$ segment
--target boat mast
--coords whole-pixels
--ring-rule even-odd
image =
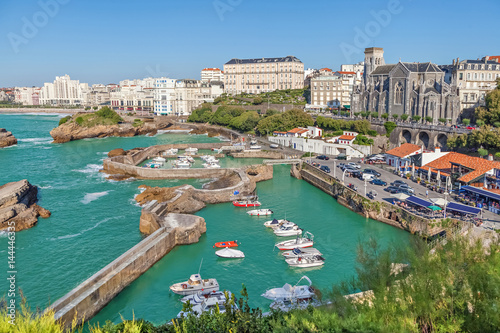
[[[198,275],[200,275],[201,268],[203,260],[203,258],[202,258],[199,268]]]

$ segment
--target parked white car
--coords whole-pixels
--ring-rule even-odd
[[[363,173],[362,176],[362,180],[365,180],[370,181],[374,179],[375,177],[376,179],[375,175],[366,173]]]
[[[353,162],[349,162],[347,165],[348,168],[356,169],[360,169],[361,167],[361,166]]]

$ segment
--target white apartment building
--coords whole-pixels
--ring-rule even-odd
[[[489,57],[487,56],[479,60],[458,60],[453,60],[452,71],[452,81],[457,83],[460,101],[460,108],[461,110],[485,105],[485,97],[487,93],[496,88],[496,79],[500,77],[500,56]]]
[[[229,94],[235,95],[243,92],[256,94],[278,90],[291,89],[302,89],[304,86],[304,64],[297,58],[293,56],[278,58],[239,59],[232,59],[224,65],[224,91]]]
[[[41,89],[40,96],[40,104],[45,105],[83,105],[83,93],[89,90],[89,87],[87,83],[80,83],[79,80],[71,80],[69,75],[67,75],[56,77],[53,83],[44,83],[44,85]]]
[[[40,94],[41,88],[37,87],[16,87],[14,93],[15,98],[14,102],[24,105],[39,105],[40,103]]]
[[[307,107],[310,109],[343,108],[350,109],[352,94],[354,86],[361,83],[361,72],[351,72],[341,71],[333,73],[330,72],[325,69],[320,76],[318,76],[311,78],[311,104]]]
[[[357,73],[358,72],[362,73],[364,69],[364,61],[362,61],[356,64],[345,64],[341,65],[341,69],[339,70],[342,72],[353,72]]]
[[[91,86],[89,90],[83,93],[83,105],[90,107],[98,106],[110,103],[111,97],[111,93],[117,90],[118,85],[114,84],[105,85],[101,84],[95,84]]]
[[[213,81],[217,81],[224,82],[224,71],[218,68],[204,68],[201,72],[201,81],[209,83]]]
[[[110,104],[113,109],[117,111],[139,111],[154,112],[154,87],[156,79],[149,77],[151,78],[129,80],[129,79],[120,81],[118,86],[113,84],[105,86],[110,90]]]
[[[154,92],[154,113],[158,115],[172,115],[181,116],[190,115],[192,111],[205,102],[212,102],[223,93],[223,86],[221,81],[212,81],[211,83],[188,79],[177,80],[166,78],[158,78],[155,83]]]

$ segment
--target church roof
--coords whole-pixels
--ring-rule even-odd
[[[433,87],[427,87],[425,91],[424,90],[424,94],[431,93],[431,92],[436,94],[440,94],[435,87],[431,86]]]
[[[442,72],[442,70],[436,65],[430,62],[424,63],[416,63],[400,62],[403,66],[411,72]],[[390,64],[388,65],[382,65],[377,67],[371,74],[378,75],[384,74],[388,74],[394,67],[399,64]]]
[[[392,65],[382,65],[377,67],[371,74],[389,74],[389,73],[396,65],[394,64],[390,64]]]

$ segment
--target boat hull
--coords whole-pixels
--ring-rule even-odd
[[[238,245],[237,241],[229,241],[227,242],[221,242],[215,243],[214,248],[220,248],[233,247],[237,247]]]
[[[321,262],[307,263],[292,263],[288,263],[290,267],[305,268],[315,267],[324,265],[324,261],[319,261]]]
[[[262,204],[258,202],[250,203],[245,203],[238,201],[233,201],[233,205],[237,207],[257,207],[261,205]]]
[[[170,289],[173,293],[184,296],[192,295],[196,294],[200,292],[203,292],[203,294],[207,294],[213,292],[219,291],[219,287],[218,285],[214,286],[205,286],[202,288],[185,288],[187,289],[182,288],[182,284],[174,284],[174,285],[170,287]],[[177,285],[181,285],[180,287]]]
[[[276,248],[277,246],[279,250],[292,250],[295,248],[305,248],[312,247],[314,244],[314,242],[305,242],[301,244],[293,243],[280,243],[276,244]]]

